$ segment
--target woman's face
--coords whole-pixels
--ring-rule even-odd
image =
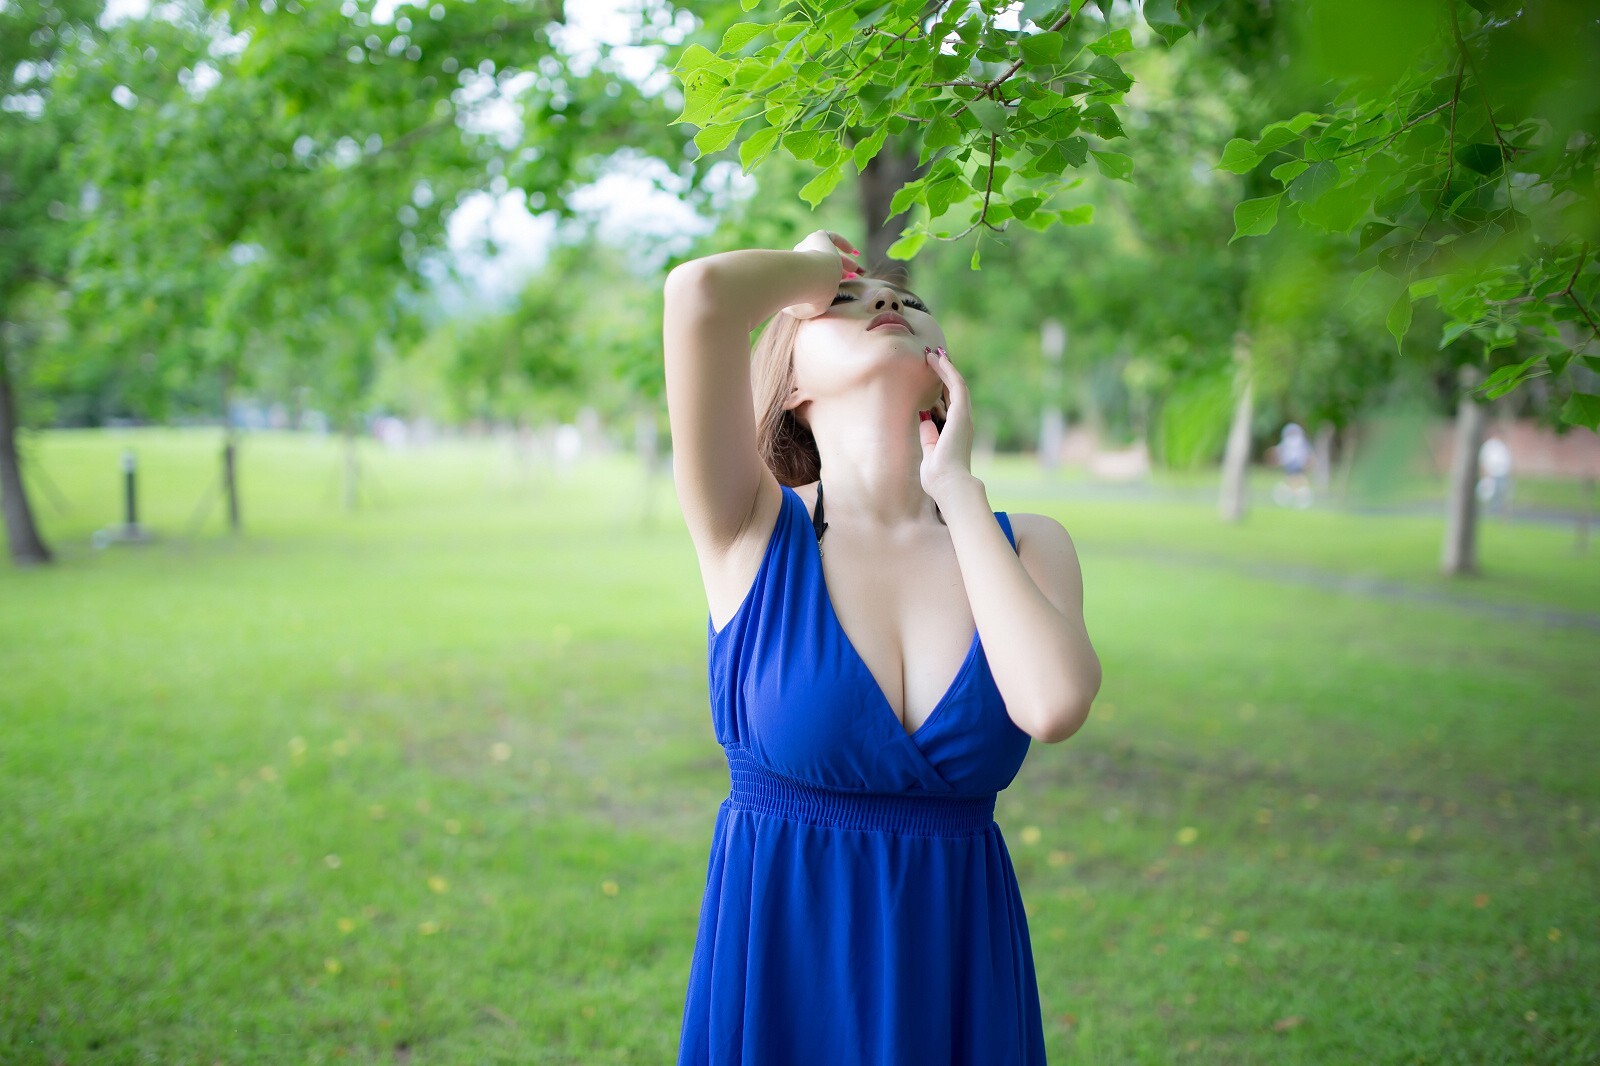
[[[896,284],[868,277],[841,281],[833,304],[827,312],[801,322],[794,345],[795,380],[801,394],[812,400],[849,390],[865,381],[901,378],[909,389],[917,392],[923,410],[941,396],[941,383],[925,358],[924,348],[945,346],[945,336],[924,301]]]

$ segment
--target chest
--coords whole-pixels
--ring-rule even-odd
[[[971,652],[975,639],[975,627],[954,549],[945,530],[929,530],[886,543],[843,523],[834,522],[818,547],[824,607],[829,608],[849,652],[857,656],[877,685],[883,700],[908,734],[917,731],[943,700]]]

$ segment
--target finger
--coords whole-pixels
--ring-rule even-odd
[[[919,439],[925,455],[931,452],[939,438],[939,430],[929,416],[930,412],[919,412],[920,423],[919,428]]]
[[[958,402],[965,403],[968,395],[967,385],[963,377],[950,360],[945,349],[941,347],[934,350],[933,366],[945,385],[952,404]]]
[[[858,256],[862,254],[848,239],[837,233],[832,231],[823,231],[835,245],[844,251],[852,254]]]

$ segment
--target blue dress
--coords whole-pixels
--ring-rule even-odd
[[[826,588],[819,549],[805,503],[784,486],[781,510],[752,587],[722,631],[708,625],[710,699],[715,735],[729,760],[731,793],[717,811],[680,1036],[678,1066],[1041,1066],[1046,1062],[1035,970],[1019,886],[994,812],[996,793],[1013,781],[1031,741],[1006,713],[976,632],[955,680],[921,726],[909,735],[837,620]],[[1015,547],[1008,517],[996,518]]]

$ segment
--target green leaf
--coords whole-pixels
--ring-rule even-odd
[[[1363,225],[1359,238],[1359,250],[1364,251],[1372,245],[1396,229],[1392,224],[1375,221]]]
[[[765,31],[769,27],[756,23],[735,23],[725,32],[718,50],[725,55],[738,52],[747,44]]]
[[[1291,182],[1309,167],[1310,163],[1301,159],[1295,159],[1276,165],[1270,172],[1270,176],[1287,186]]]
[[[914,257],[925,242],[928,236],[927,232],[907,232],[887,249],[885,254],[890,258],[902,260],[908,260]]]
[[[1008,115],[1005,108],[995,102],[984,99],[975,99],[968,105],[971,112],[983,128],[993,134],[999,135],[1004,134]]]
[[[1542,372],[1529,373],[1543,361],[1543,355],[1536,355],[1520,363],[1501,367],[1494,371],[1478,388],[1488,399],[1495,399],[1511,391],[1528,378],[1542,376]]]
[[[1012,211],[1016,218],[1026,221],[1044,202],[1042,197],[1021,197],[1011,204]]]
[[[1317,113],[1302,112],[1290,119],[1271,123],[1263,127],[1257,142],[1258,151],[1263,155],[1295,140],[1307,129],[1323,117]]]
[[[1288,198],[1293,201],[1305,203],[1318,199],[1337,185],[1340,178],[1340,171],[1337,162],[1325,160],[1316,162],[1292,181],[1287,190]]]
[[[853,149],[853,161],[858,172],[863,171],[873,157],[877,155],[885,142],[889,131],[887,125],[881,125],[866,138],[855,145]]]
[[[1075,136],[1066,139],[1059,144],[1059,151],[1067,166],[1076,168],[1084,165],[1087,161],[1089,149],[1087,139],[1081,136]]]
[[[741,144],[739,153],[742,168],[748,173],[762,159],[771,152],[776,145],[782,132],[778,127],[767,126],[750,136]]]
[[[972,194],[973,190],[970,184],[963,178],[955,176],[946,176],[930,183],[925,201],[929,211],[930,218],[940,217],[948,210],[951,204]]]
[[[807,160],[813,158],[822,145],[822,135],[813,130],[797,130],[785,134],[782,139],[783,148],[797,160]]]
[[[1587,426],[1588,429],[1600,431],[1600,396],[1575,391],[1561,409],[1560,416],[1565,423]]]
[[[926,190],[925,182],[920,179],[906,184],[894,194],[886,221],[904,212],[917,202],[925,202]]]
[[[713,154],[727,147],[735,138],[741,123],[735,122],[700,130],[694,137],[694,142],[702,156]]]
[[[957,123],[948,116],[942,114],[934,118],[924,138],[924,144],[927,149],[935,149],[952,146],[961,143],[962,131]]]
[[[1113,152],[1104,152],[1095,150],[1090,153],[1094,158],[1101,173],[1107,177],[1117,180],[1127,181],[1131,180],[1133,162],[1130,156]]]
[[[698,44],[690,44],[680,56],[677,64],[673,69],[674,74],[682,75],[704,67],[725,63],[707,48]]]
[[[1080,225],[1092,223],[1094,214],[1094,204],[1085,204],[1055,212],[1058,223],[1065,225]]]
[[[934,80],[943,81],[955,80],[967,72],[970,60],[967,56],[955,53],[941,53],[934,57],[932,72]]]
[[[1126,136],[1123,128],[1114,111],[1108,103],[1103,100],[1097,100],[1084,108],[1083,116],[1097,135],[1106,140]]]
[[[1099,55],[1113,56],[1133,50],[1134,46],[1129,29],[1124,28],[1118,28],[1106,34],[1089,45],[1090,50]]]
[[[742,10],[746,12],[753,10],[760,2],[760,0],[740,0]]]
[[[1246,200],[1238,204],[1234,209],[1235,232],[1229,244],[1241,237],[1264,235],[1270,232],[1276,224],[1279,202],[1285,194],[1279,193],[1271,196]]]
[[[1059,61],[1065,41],[1062,34],[1056,31],[1046,31],[1025,36],[1020,39],[1019,45],[1024,61],[1030,65],[1039,66],[1049,65]]]
[[[1439,347],[1441,351],[1457,340],[1461,335],[1474,327],[1475,323],[1471,321],[1455,321],[1447,324],[1442,332]]]
[[[817,175],[800,190],[799,195],[814,208],[833,191],[843,176],[844,167],[842,161],[829,166]]]
[[[980,246],[975,243],[970,262],[970,269],[976,271],[980,269]]]
[[[1215,168],[1237,174],[1246,174],[1255,168],[1261,159],[1254,145],[1251,141],[1235,138],[1227,142],[1219,162]]]
[[[1088,72],[1120,91],[1125,91],[1132,87],[1133,80],[1114,59],[1107,55],[1098,55],[1087,67]]]
[[[1167,44],[1171,45],[1189,32],[1177,10],[1177,0],[1145,0],[1143,11],[1145,20],[1152,30],[1162,37]]]
[[[1386,316],[1386,325],[1389,331],[1395,338],[1398,350],[1412,320],[1412,305],[1409,293],[1402,290]]]

